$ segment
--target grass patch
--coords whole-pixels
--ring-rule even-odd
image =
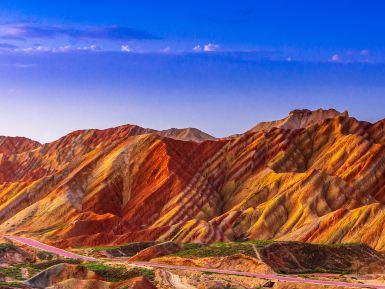
[[[29,276],[31,277],[44,270],[54,265],[56,265],[62,263],[74,264],[78,264],[82,263],[78,260],[72,259],[65,259],[61,260],[56,260],[46,261],[38,263],[33,263],[17,264],[7,267],[0,267],[0,273],[2,273],[7,277],[17,280],[22,281],[26,280],[25,279],[21,273],[23,268],[27,269],[28,271]]]
[[[30,266],[33,264],[17,264],[19,265],[15,265],[7,267],[0,267],[0,273],[3,273],[6,277],[14,279],[20,281],[24,281],[25,279],[21,273],[23,268],[27,269],[29,276],[32,276],[40,272],[41,271]]]
[[[20,288],[24,287],[23,284],[22,284],[18,282],[4,282],[0,281],[0,286],[7,286],[9,287]],[[1,288],[3,287],[0,287]]]
[[[264,247],[275,242],[276,241],[270,240],[249,240],[251,241],[247,241],[243,243],[255,245],[257,247]]]
[[[140,274],[148,279],[152,282],[155,280],[155,271],[151,269],[143,268],[134,268],[138,270],[139,270]]]
[[[25,265],[16,265],[14,266],[4,267],[0,267],[0,273],[3,273],[6,277],[21,281],[24,280],[24,279],[21,273],[21,268],[26,267]]]
[[[44,251],[40,251],[37,253],[37,257],[41,260],[50,260],[54,259],[54,258],[56,255],[52,253]]]
[[[14,245],[11,243],[0,243],[0,253],[3,253],[11,249],[15,249],[15,245]]]
[[[351,243],[341,243],[325,244],[320,244],[322,245],[332,247],[345,247],[354,246],[365,245],[362,243],[357,242],[353,242]]]
[[[127,280],[135,277],[142,276],[146,277],[150,280],[153,281],[155,277],[154,271],[149,269],[139,268],[135,267],[129,270],[128,270],[123,266],[112,266],[95,262],[90,263],[82,264],[86,269],[90,270],[103,277],[110,282],[117,282]]]
[[[183,244],[183,250],[171,255],[177,256],[184,257],[223,257],[241,253],[255,258],[255,252],[253,246],[260,248],[275,242],[271,240],[249,240],[251,241],[239,242],[219,242],[208,245],[196,243],[191,243]]]
[[[223,257],[241,253],[255,258],[255,253],[253,248],[250,243],[226,242],[218,242],[220,243],[215,243],[207,246],[203,245],[194,245],[184,246],[184,250],[172,254],[173,256],[188,257],[201,257],[199,258],[208,257]]]
[[[137,242],[129,243],[121,245],[113,246],[101,246],[97,247],[81,248],[79,249],[89,249],[89,254],[91,254],[101,252],[106,252],[115,257],[129,257],[134,255],[140,251],[157,244],[159,242],[148,241],[150,242]]]

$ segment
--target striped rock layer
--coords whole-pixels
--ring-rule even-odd
[[[128,125],[110,129],[76,131],[52,143],[42,144],[23,138],[0,137],[0,231],[4,234],[18,234],[40,239],[58,246],[97,245],[118,244],[135,241],[170,240],[181,242],[209,242],[255,239],[295,240],[315,243],[364,242],[379,250],[385,250],[385,120],[374,123],[363,122],[333,110],[295,110],[285,119],[268,123],[262,123],[245,133],[223,139],[216,139],[196,129],[158,131]]]

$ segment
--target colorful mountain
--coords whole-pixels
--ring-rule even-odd
[[[261,123],[245,133],[227,138],[216,139],[196,129],[157,131],[129,125],[103,130],[82,130],[71,133],[51,143],[42,144],[23,138],[0,137],[0,231],[4,234],[18,234],[40,239],[58,246],[96,245],[117,244],[134,241],[171,240],[183,242],[210,242],[256,239],[294,240],[317,243],[364,242],[379,250],[383,250],[385,246],[384,228],[385,216],[385,120],[374,123],[363,122],[335,110],[294,110],[287,118],[277,121]]]

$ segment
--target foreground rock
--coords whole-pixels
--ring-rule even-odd
[[[120,288],[129,289],[157,289],[153,284],[144,277],[136,277],[131,279],[124,282],[112,283],[100,280],[90,279],[92,280],[85,280],[73,278],[65,280],[61,282],[55,284],[49,287],[45,287],[48,289],[122,289]]]
[[[125,288],[128,289],[157,289],[147,278],[143,277],[136,277],[127,281],[117,284],[111,284],[110,288],[113,289]]]
[[[1,244],[0,245],[0,265],[12,265],[17,264],[28,263],[32,262],[35,258],[32,255],[18,247],[10,243],[3,243]]]
[[[43,288],[48,287],[61,282],[65,281],[72,282],[67,280],[75,280],[79,279],[83,280],[92,279],[102,279],[98,275],[93,272],[88,270],[82,266],[76,265],[65,264],[61,264],[55,265],[41,272],[30,279],[26,283],[26,284],[37,287]]]
[[[262,261],[272,268],[275,272],[286,273],[296,273],[317,272],[354,273],[358,272],[362,274],[385,273],[385,255],[375,250],[364,244],[351,245],[329,246],[295,242],[277,242],[258,249],[259,255]]]
[[[72,278],[60,282],[53,285],[49,287],[44,287],[42,288],[53,289],[109,289],[110,287],[110,283],[108,282],[103,281],[99,280],[85,280]]]
[[[148,261],[155,258],[175,253],[181,250],[182,250],[182,246],[176,243],[172,242],[167,242],[159,244],[158,244],[143,250],[138,253],[129,259],[131,261]]]

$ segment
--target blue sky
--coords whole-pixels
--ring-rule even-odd
[[[194,126],[218,137],[245,131],[259,121],[283,117],[293,108],[335,107],[340,110],[348,110],[356,117],[371,121],[385,117],[385,1],[273,1],[33,1],[0,1],[0,135],[24,135],[44,142],[50,141],[72,130],[83,128],[102,128],[128,123],[159,129]]]

